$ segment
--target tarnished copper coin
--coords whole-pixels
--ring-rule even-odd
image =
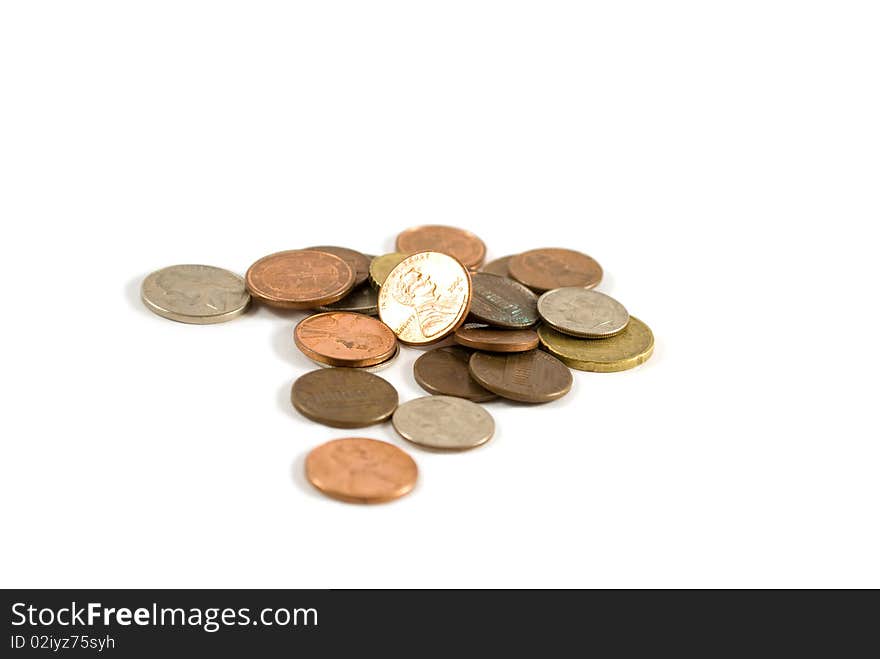
[[[347,428],[363,427],[384,421],[392,415],[398,404],[398,394],[395,388],[384,379],[369,372],[347,368],[327,368],[309,372],[297,379],[291,388],[291,401],[294,407],[307,418],[332,427]]]
[[[483,262],[486,252],[486,247],[482,240],[470,232],[456,227],[437,225],[426,225],[408,229],[397,236],[396,251],[411,254],[424,251],[438,252],[452,256],[458,260],[469,269],[475,269]]]
[[[525,252],[511,258],[509,265],[510,276],[534,291],[541,292],[557,288],[572,286],[592,288],[600,283],[603,273],[601,266],[592,258],[582,253],[572,250],[560,248],[543,248]]]
[[[379,316],[403,343],[421,345],[439,341],[453,332],[464,321],[471,304],[471,282],[469,273],[459,261],[448,255],[436,252],[421,252],[406,258],[391,271],[381,289],[379,296]]]
[[[456,342],[465,347],[477,350],[505,353],[523,352],[535,349],[539,344],[538,334],[534,330],[528,329],[515,330],[505,329],[497,329],[485,327],[469,327],[465,326],[456,330],[454,337]]]
[[[306,476],[312,485],[328,496],[351,503],[381,503],[402,497],[414,489],[418,475],[418,469],[413,459],[404,451],[389,443],[367,438],[344,438],[330,441],[312,450],[307,457],[305,463]]]
[[[318,311],[346,311],[366,314],[375,316],[378,315],[378,291],[368,284],[363,284],[350,292],[350,293],[340,300],[331,304],[317,307]]]
[[[506,354],[495,354],[480,352],[474,352],[469,361],[470,373],[478,383],[502,397],[517,401],[531,403],[541,403],[553,401],[563,396],[570,391],[573,383],[573,377],[568,367],[556,358],[540,350],[534,350],[529,352]]]
[[[397,346],[397,342],[393,332],[382,322],[369,316],[348,312],[327,312],[304,318],[294,329],[294,340],[299,349],[311,359],[335,366],[361,367],[378,364],[392,357]]]
[[[484,273],[474,273],[472,277],[473,294],[470,311],[472,317],[482,322],[495,326],[515,329],[526,328],[536,324],[539,319],[537,304],[538,298],[529,288],[510,278]]]
[[[417,359],[413,367],[414,378],[422,388],[432,394],[453,396],[467,399],[476,402],[483,402],[494,399],[496,395],[478,384],[471,376],[468,369],[468,363],[471,352],[457,346],[446,346],[427,351]]]
[[[396,252],[386,254],[373,257],[369,269],[369,275],[371,284],[376,288],[381,287],[390,272],[402,261],[407,257],[407,254]]]
[[[509,255],[494,260],[481,266],[479,271],[484,273],[497,275],[506,277],[510,277],[509,270],[509,262],[513,255]]]
[[[307,250],[289,250],[268,255],[255,262],[246,273],[247,287],[252,296],[272,306],[296,309],[312,308],[332,303],[341,299],[354,287],[355,273],[343,259],[326,252]]]
[[[316,251],[326,252],[342,258],[352,269],[355,273],[355,281],[354,286],[356,287],[366,282],[369,276],[369,270],[371,258],[357,251],[348,248],[335,246],[318,246],[305,249]]]

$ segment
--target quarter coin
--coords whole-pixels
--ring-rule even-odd
[[[408,229],[399,234],[396,241],[396,251],[410,254],[426,251],[439,252],[454,257],[469,269],[475,269],[483,262],[486,252],[486,247],[482,240],[471,232],[455,227],[439,225],[426,225]]]
[[[546,350],[574,369],[596,372],[617,372],[633,368],[647,361],[653,353],[654,343],[653,335],[649,327],[637,318],[631,316],[626,327],[620,334],[602,340],[577,338],[563,334],[547,326],[541,326],[538,331],[541,342]]]
[[[484,273],[474,273],[472,277],[473,294],[470,311],[472,317],[482,322],[499,327],[517,329],[530,327],[538,322],[537,297],[529,288],[510,278]]]
[[[323,305],[316,308],[320,311],[346,311],[360,313],[374,316],[378,314],[378,291],[368,284],[363,284],[352,291],[342,299],[329,305]]]
[[[483,327],[470,327],[464,326],[456,330],[454,337],[456,342],[465,347],[477,350],[505,353],[523,352],[538,348],[539,342],[538,334],[533,330],[529,329],[516,330],[498,329]]]
[[[227,321],[244,313],[251,300],[243,279],[238,275],[225,269],[204,265],[185,264],[167,267],[152,273],[144,279],[141,289],[141,297],[146,307],[158,315],[176,321],[193,324],[209,324]]]
[[[505,277],[510,277],[508,265],[510,260],[514,255],[507,255],[509,256],[502,257],[485,264],[478,270],[483,273],[499,275]]]
[[[330,304],[343,298],[354,287],[355,273],[345,261],[337,256],[325,252],[310,250],[290,250],[272,254],[260,259],[250,267],[245,277],[248,289],[253,296],[271,306],[294,309],[305,309]]]
[[[361,370],[346,368],[327,368],[309,372],[297,379],[291,388],[291,400],[294,407],[307,418],[332,427],[345,428],[363,427],[384,421],[392,415],[398,404],[398,394],[395,388],[383,378]]]
[[[335,366],[344,366],[355,367],[376,365],[392,357],[397,346],[396,338],[389,328],[379,320],[365,315],[347,312],[327,312],[307,317],[298,323],[294,331],[295,343],[304,354],[311,359]]]
[[[344,438],[330,441],[312,450],[308,455],[305,462],[306,477],[315,488],[331,497],[353,503],[382,503],[402,497],[414,489],[418,475],[418,469],[413,459],[404,451],[389,443],[367,438]]]
[[[335,246],[319,246],[307,248],[308,250],[319,251],[332,254],[344,260],[355,273],[355,281],[354,286],[357,287],[366,282],[369,276],[369,269],[371,258],[357,251],[348,248]]]
[[[474,381],[467,368],[471,352],[459,346],[445,346],[427,351],[416,360],[413,367],[414,378],[421,387],[430,393],[458,397],[477,402],[484,402],[498,397]]]
[[[542,292],[562,287],[575,286],[593,288],[601,281],[603,273],[600,265],[592,258],[582,253],[573,250],[558,248],[543,248],[525,252],[510,258],[509,265],[510,276],[536,292]]]
[[[409,401],[399,406],[392,417],[392,423],[395,429],[401,436],[409,441],[422,446],[437,449],[469,449],[480,445],[488,441],[494,433],[494,420],[486,410],[474,402],[456,397],[438,395],[423,397]]]
[[[377,288],[381,287],[390,272],[403,260],[407,257],[407,254],[396,252],[386,254],[374,257],[371,262],[369,268],[369,273],[371,284]]]
[[[629,315],[625,307],[612,297],[599,292],[579,287],[565,287],[546,292],[538,300],[538,312],[545,323],[562,333],[578,337],[596,339],[611,337],[623,331],[629,321]]]
[[[469,363],[470,373],[478,383],[502,397],[517,401],[531,403],[544,403],[560,398],[570,391],[573,383],[573,377],[568,367],[555,357],[539,350],[534,350],[529,352],[506,354],[495,354],[479,352],[472,354]]]

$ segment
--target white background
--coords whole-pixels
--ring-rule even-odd
[[[880,24],[876,2],[807,2],[194,2],[3,2],[0,14],[0,207],[3,276],[0,584],[7,587],[726,586],[880,586],[877,260],[878,182],[880,178]],[[487,446],[464,454],[434,454],[406,445],[388,424],[350,433],[302,420],[287,402],[292,380],[312,368],[291,341],[296,315],[261,309],[231,323],[202,327],[174,323],[148,313],[137,300],[140,280],[154,268],[197,261],[241,271],[265,253],[329,242],[376,254],[391,250],[396,232],[422,222],[461,225],[484,237],[492,258],[538,246],[575,246],[598,259],[608,274],[601,287],[654,328],[657,354],[645,367],[619,374],[576,373],[574,390],[562,401],[542,406],[490,403],[498,434]],[[353,506],[325,499],[304,482],[302,462],[310,448],[345,433],[384,439],[410,450],[422,470],[416,492],[388,506]],[[406,400],[422,394],[410,374],[417,350],[407,350],[385,376]]]

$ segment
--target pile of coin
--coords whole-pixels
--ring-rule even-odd
[[[408,442],[428,449],[461,451],[479,446],[492,439],[494,418],[479,404],[499,397],[526,403],[545,403],[564,397],[573,387],[572,369],[605,373],[630,369],[648,360],[654,348],[652,331],[614,298],[593,290],[601,281],[604,271],[592,257],[567,248],[541,248],[497,259],[483,266],[487,247],[477,236],[459,228],[433,225],[410,228],[398,235],[395,252],[373,257],[344,247],[324,246],[273,253],[254,262],[243,278],[227,270],[204,265],[177,265],[150,274],[141,285],[145,306],[167,319],[200,324],[223,322],[245,313],[252,299],[274,307],[313,311],[294,327],[293,340],[304,355],[321,367],[298,378],[291,388],[291,403],[302,416],[335,428],[359,428],[390,420],[396,432]],[[414,488],[419,470],[411,456],[391,443],[360,437],[346,437],[327,442],[311,451],[305,463],[307,479],[326,495],[349,502],[383,502],[401,497]],[[396,389],[376,373],[397,359],[402,346],[427,346],[451,337],[454,341],[423,353],[413,364],[414,380],[431,395],[400,403]]]

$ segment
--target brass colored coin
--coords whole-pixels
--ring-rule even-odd
[[[462,327],[455,331],[454,337],[456,342],[463,346],[477,350],[504,353],[523,352],[535,349],[539,344],[538,334],[534,330],[528,329],[515,330],[497,329],[482,327]]]
[[[495,354],[476,352],[471,356],[469,364],[470,373],[478,383],[502,397],[517,401],[531,403],[543,403],[558,399],[570,391],[573,381],[571,371],[560,361],[551,355],[538,350],[527,352],[507,354]]]
[[[373,288],[368,284],[364,284],[356,288],[345,297],[340,300],[329,305],[323,305],[316,308],[320,311],[344,311],[360,313],[374,316],[378,314],[378,291]]]
[[[413,459],[401,449],[389,443],[367,438],[344,438],[330,441],[312,450],[307,457],[305,463],[306,476],[312,485],[328,496],[351,503],[381,503],[402,497],[414,489],[418,475],[418,468]]]
[[[551,290],[545,293],[538,300],[538,311],[544,322],[560,332],[582,338],[598,339],[611,337],[623,331],[629,320],[629,315],[625,307],[612,297],[596,291],[578,287],[568,287]]]
[[[475,269],[483,262],[486,252],[486,247],[482,240],[470,232],[459,228],[440,225],[426,225],[408,229],[398,235],[396,242],[396,251],[411,254],[426,251],[438,252],[454,257],[469,269]]]
[[[402,261],[408,256],[404,253],[395,252],[378,256],[373,258],[369,267],[369,274],[371,283],[374,287],[378,288],[382,286],[389,273]]]
[[[421,252],[408,257],[399,263],[389,274],[379,293],[379,316],[403,343],[422,345],[438,341],[452,333],[464,321],[471,304],[471,282],[469,273],[460,262],[450,256],[436,252]]]
[[[472,275],[473,295],[470,311],[472,317],[482,322],[499,327],[518,329],[530,327],[538,322],[537,296],[525,286],[509,278],[483,273],[476,273]]]
[[[509,270],[509,262],[513,255],[506,256],[496,259],[482,266],[479,271],[483,273],[499,275],[505,277],[510,277]]]
[[[383,378],[361,370],[345,368],[327,368],[309,372],[297,379],[291,388],[291,400],[294,407],[307,418],[332,427],[345,428],[363,427],[384,421],[392,415],[398,404],[398,394],[395,388]]]
[[[494,399],[496,395],[478,384],[469,374],[468,363],[471,352],[457,346],[445,346],[425,352],[414,362],[413,371],[415,380],[422,388],[432,394],[453,396],[467,399],[476,402],[483,402]]]
[[[318,246],[305,249],[319,251],[332,254],[344,260],[355,273],[355,280],[354,287],[357,287],[366,282],[369,276],[369,269],[371,258],[357,251],[345,247],[329,246]]]
[[[630,316],[629,323],[621,333],[606,339],[587,339],[577,338],[563,334],[547,326],[541,326],[538,331],[541,342],[546,350],[574,369],[595,372],[617,372],[633,368],[647,361],[653,353],[654,343],[653,335],[649,327],[637,318]]]
[[[600,265],[591,257],[573,250],[558,248],[543,248],[525,252],[511,258],[509,265],[510,276],[531,289],[541,293],[557,288],[573,286],[593,288],[601,281],[603,273]]]
[[[353,289],[356,274],[345,261],[337,256],[325,252],[308,250],[290,250],[272,254],[260,259],[249,268],[245,278],[251,295],[271,306],[294,309],[305,309],[333,303],[343,298]]]
[[[176,321],[193,324],[209,324],[223,322],[241,315],[248,308],[251,298],[246,288],[244,279],[230,271],[212,266],[187,264],[167,267],[152,273],[144,279],[141,289],[142,300],[148,309],[161,316]]]
[[[392,423],[395,429],[404,439],[428,448],[458,450],[473,448],[486,442],[493,436],[495,424],[492,416],[481,406],[469,400],[450,396],[434,395],[408,401],[399,406],[392,416]]]
[[[365,315],[347,312],[328,312],[307,317],[298,323],[294,331],[295,343],[304,354],[311,359],[335,366],[359,367],[376,365],[392,357],[397,346],[396,338],[389,328],[379,320]]]

